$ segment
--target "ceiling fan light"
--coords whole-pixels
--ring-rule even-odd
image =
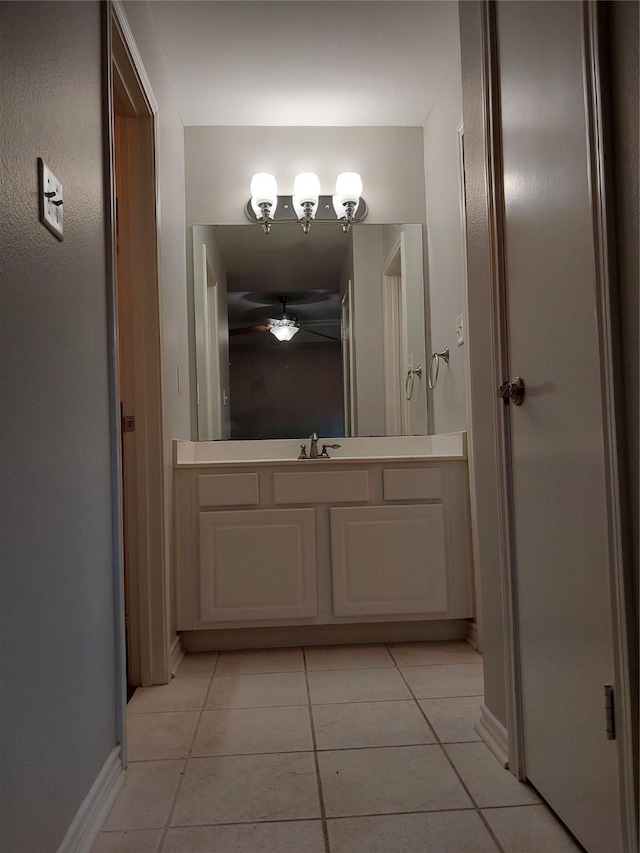
[[[272,326],[269,330],[270,332],[277,340],[282,342],[291,340],[300,328],[291,321],[278,321],[278,323]]]
[[[269,212],[269,217],[273,218],[278,202],[278,192],[277,183],[274,175],[267,173],[257,173],[252,178],[250,187],[251,195],[251,205],[254,212],[259,219],[263,214],[260,206],[266,204],[270,205]]]
[[[358,173],[352,172],[346,172],[338,175],[336,182],[336,188],[334,206],[337,212],[336,204],[343,206],[348,203],[354,203],[357,208],[362,192],[363,186],[361,177]]]

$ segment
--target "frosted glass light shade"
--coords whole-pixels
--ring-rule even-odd
[[[338,175],[336,182],[336,189],[334,207],[337,211],[338,206],[342,206],[348,202],[352,202],[358,204],[361,196],[363,187],[362,180],[359,174],[354,172],[346,172]]]
[[[271,205],[269,215],[272,219],[277,206],[278,198],[278,192],[277,183],[274,175],[267,173],[257,173],[252,178],[250,187],[252,208],[257,218],[262,218],[262,212],[260,209],[260,204],[267,203]]]
[[[290,321],[280,321],[280,323],[269,328],[270,333],[280,341],[288,341],[292,339],[295,334],[299,331],[299,328]]]
[[[316,173],[300,173],[295,177],[293,189],[293,197],[299,204],[310,203],[317,205],[321,189],[320,181]]]

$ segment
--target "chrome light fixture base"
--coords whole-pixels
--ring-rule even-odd
[[[272,220],[270,213],[272,205],[268,202],[264,202],[259,205],[260,210],[262,214],[261,218],[259,220],[262,224],[262,228],[265,234],[269,234],[271,228],[271,224]],[[248,203],[251,205],[251,202]]]
[[[320,195],[314,219],[315,222],[340,222],[345,233],[349,230],[350,224],[363,221],[369,212],[364,198],[360,198],[358,205],[353,212],[351,219],[345,217],[339,218],[335,212],[331,195]],[[257,217],[249,199],[245,208],[245,213],[250,222],[262,224],[265,233],[269,233],[270,225],[275,222],[300,222],[294,209],[292,195],[279,196],[276,209],[272,217],[268,216],[267,222],[264,221],[264,212],[261,218]],[[354,207],[353,203],[348,204]]]

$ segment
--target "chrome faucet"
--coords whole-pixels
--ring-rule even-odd
[[[326,459],[330,458],[326,448],[336,449],[340,447],[340,444],[322,444],[322,452],[318,453],[318,438],[317,433],[314,432],[310,437],[310,446],[309,455],[307,455],[306,449],[306,445],[301,445],[301,452],[297,459]]]
[[[316,459],[319,457],[318,450],[318,437],[315,431],[310,437],[310,444],[309,459]]]

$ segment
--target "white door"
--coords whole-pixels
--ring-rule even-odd
[[[510,405],[514,535],[523,708],[525,774],[590,853],[618,853],[622,850],[618,742],[606,739],[603,685],[614,682],[614,652],[606,489],[601,369],[596,314],[596,261],[589,183],[583,56],[583,7],[581,3],[498,2],[496,11],[505,199],[505,250],[510,377],[523,377],[527,392],[522,406]]]

